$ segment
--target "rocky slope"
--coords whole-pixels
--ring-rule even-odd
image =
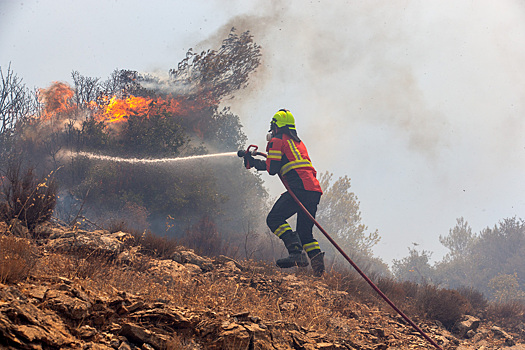
[[[213,259],[202,257],[182,247],[159,259],[147,254],[143,246],[134,244],[136,238],[125,232],[111,233],[103,230],[88,232],[47,224],[34,230],[39,239],[24,241],[32,253],[31,268],[27,277],[16,283],[0,284],[0,349],[312,349],[435,349],[398,316],[387,310],[359,303],[352,295],[329,286],[328,277],[316,280],[306,271],[283,271],[251,261],[237,261],[224,256]],[[521,334],[512,334],[494,325],[467,316],[451,333],[435,322],[414,319],[416,323],[445,349],[525,349],[520,342]],[[0,223],[0,231],[5,235],[24,234],[24,228],[15,224]]]

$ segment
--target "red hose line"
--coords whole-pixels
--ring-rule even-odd
[[[439,350],[444,350],[432,339],[393,303],[369,278],[352,260],[321,226],[315,219],[308,211],[301,202],[296,196],[290,188],[284,178],[279,174],[281,180],[286,189],[301,209],[314,223],[324,235],[341,254],[352,266],[365,280],[397,313],[401,316],[418,332],[430,343]]]

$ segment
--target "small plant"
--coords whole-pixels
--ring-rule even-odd
[[[475,315],[481,315],[486,309],[488,305],[488,301],[483,294],[479,291],[473,289],[473,288],[464,287],[458,289],[458,292],[467,300],[471,307],[470,310],[466,311]]]
[[[140,246],[140,251],[144,254],[152,257],[163,258],[168,258],[172,256],[175,251],[179,250],[180,246],[176,240],[166,236],[162,237],[156,235],[150,231],[145,231],[141,232],[139,231],[131,230],[130,234],[134,237],[134,242],[131,243],[131,245]]]
[[[493,320],[498,324],[512,327],[516,327],[525,322],[525,303],[521,300],[513,300],[500,303],[501,302],[495,302],[491,303],[487,308],[486,314],[487,318]]]
[[[53,176],[54,172],[43,178],[38,178],[34,173],[34,168],[28,168],[24,171],[22,171],[21,161],[11,161],[8,166],[4,180],[2,182],[2,189],[0,207],[0,219],[9,223],[14,219],[18,219],[30,230],[34,229],[37,225],[50,219],[56,204],[56,200],[57,186]]]
[[[15,283],[26,278],[36,262],[36,258],[31,244],[29,240],[12,236],[0,236],[0,283]]]
[[[427,318],[440,321],[447,329],[451,329],[457,321],[459,321],[468,309],[469,307],[468,301],[458,292],[454,290],[444,289],[440,289],[434,286],[427,285],[421,287],[418,294],[416,304]]]
[[[197,254],[209,256],[219,255],[223,253],[223,243],[215,224],[208,216],[204,216],[199,222],[186,230],[185,235],[182,241],[183,245],[188,247],[194,249]]]

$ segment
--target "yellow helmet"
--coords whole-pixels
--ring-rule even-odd
[[[280,109],[273,117],[271,123],[272,125],[276,125],[279,129],[280,128],[287,126],[289,130],[295,130],[295,122],[294,118],[292,114],[289,110],[284,109]]]

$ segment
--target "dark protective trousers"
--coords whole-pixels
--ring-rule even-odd
[[[275,233],[277,229],[283,226],[288,218],[297,213],[297,223],[296,230],[303,246],[308,245],[312,245],[318,247],[317,241],[313,237],[312,229],[314,224],[303,211],[295,201],[289,192],[284,192],[275,203],[267,217],[267,224],[271,231]],[[312,216],[315,217],[321,196],[320,192],[301,190],[293,190],[294,193]]]

